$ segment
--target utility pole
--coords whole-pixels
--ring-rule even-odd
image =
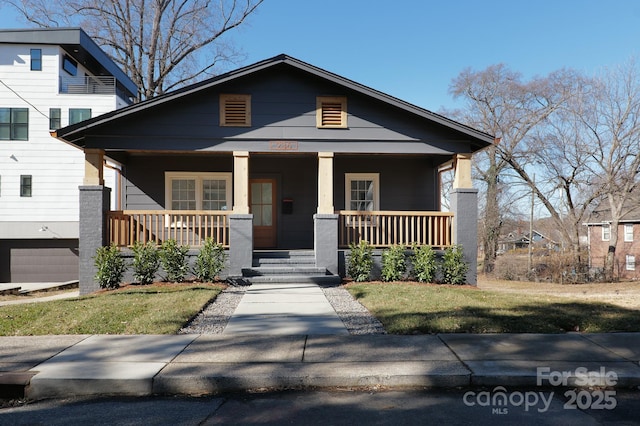
[[[533,176],[533,182],[531,190],[531,198],[530,221],[529,232],[528,255],[528,262],[527,275],[531,274],[532,270],[532,266],[533,234],[534,207],[535,199],[535,194],[534,190],[535,186],[535,173]]]

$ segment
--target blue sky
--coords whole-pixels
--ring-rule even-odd
[[[395,0],[266,0],[246,25],[233,35],[233,41],[247,53],[244,65],[284,53],[433,111],[456,106],[448,91],[451,81],[466,67],[481,70],[492,64],[503,63],[527,77],[542,75],[567,66],[591,75],[604,67],[619,64],[640,54],[640,1],[633,0]],[[24,27],[7,6],[0,6],[0,28]]]

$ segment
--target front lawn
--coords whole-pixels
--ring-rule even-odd
[[[559,333],[569,331],[594,332],[640,331],[640,316],[638,310],[625,308],[610,304],[541,295],[531,295],[485,291],[474,287],[408,283],[353,283],[346,286],[347,290],[376,317],[380,320],[389,334],[464,333],[505,333],[510,332]]]
[[[215,299],[225,286],[213,284],[156,284],[145,286],[129,286],[113,291],[107,291],[72,299],[6,306],[0,307],[0,335],[6,336],[21,335],[87,334],[176,334],[184,324],[198,313],[209,301]]]

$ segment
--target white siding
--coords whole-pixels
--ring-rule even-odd
[[[15,45],[0,45],[0,107],[29,108],[29,141],[0,141],[0,238],[6,237],[6,230],[20,222],[29,222],[47,224],[58,222],[78,222],[78,187],[83,184],[84,166],[84,156],[82,151],[51,137],[49,133],[49,108],[61,108],[61,126],[69,125],[69,108],[90,108],[93,118],[123,105],[116,95],[74,94],[58,94],[59,76],[65,72],[62,68],[62,58],[64,51],[57,46]],[[33,47],[42,49],[42,71],[30,71],[30,51]],[[32,197],[20,197],[20,175],[32,175]],[[106,181],[114,183],[113,170],[106,170]],[[78,76],[84,75],[85,71],[79,64]],[[57,237],[72,238],[78,236],[77,235],[58,235]],[[32,234],[23,238],[35,238]]]

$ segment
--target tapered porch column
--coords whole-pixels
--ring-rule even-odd
[[[249,152],[245,151],[233,151],[234,161],[234,176],[233,191],[234,195],[233,206],[233,214],[249,214]]]
[[[333,160],[334,154],[331,152],[318,152],[318,199],[317,214],[314,215],[314,248],[316,260],[316,266],[321,267],[325,267],[330,274],[338,275],[338,215],[335,213],[333,201]]]
[[[85,154],[85,168],[84,185],[79,187],[79,288],[80,294],[87,294],[99,290],[99,285],[95,282],[94,278],[97,271],[94,265],[94,259],[97,249],[107,244],[106,235],[106,214],[110,208],[110,189],[104,186],[103,170],[104,150],[86,149]]]
[[[233,211],[229,218],[230,222],[229,245],[229,276],[242,276],[242,268],[248,268],[252,266],[253,246],[253,215],[249,213],[249,152],[243,151],[234,151],[233,192],[234,196],[233,205]]]
[[[464,255],[464,260],[469,264],[469,270],[467,274],[467,282],[473,285],[477,285],[477,256],[478,238],[477,221],[478,213],[477,195],[478,191],[473,186],[471,176],[471,164],[472,154],[456,154],[453,159],[454,171],[455,174],[451,196],[451,207],[454,214],[453,221],[453,243],[462,247]]]
[[[331,152],[318,152],[318,199],[317,214],[334,214],[333,195],[333,160],[334,154]]]
[[[95,149],[85,149],[85,164],[84,185],[104,185],[104,173],[103,169],[105,152],[103,150]]]

